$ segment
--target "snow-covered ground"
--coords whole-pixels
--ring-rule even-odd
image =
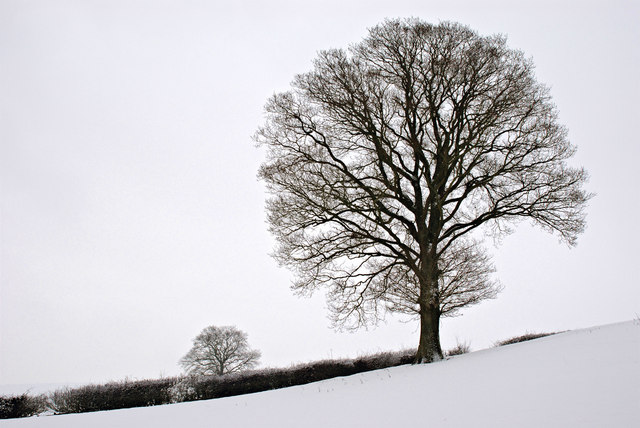
[[[232,427],[472,427],[640,427],[640,320],[568,332],[527,342],[475,352],[428,365],[398,367],[279,390],[214,400],[85,414],[34,417],[0,422],[1,427],[78,428],[116,428],[163,427],[200,428],[217,426]]]

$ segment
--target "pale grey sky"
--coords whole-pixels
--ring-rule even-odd
[[[269,95],[286,89],[296,73],[308,71],[318,50],[360,42],[368,29],[388,17],[417,17],[430,22],[459,21],[484,34],[506,33],[509,45],[533,58],[539,80],[548,85],[570,137],[578,147],[575,163],[587,167],[592,177],[587,189],[597,194],[588,207],[588,227],[575,249],[568,249],[554,237],[524,225],[492,249],[504,291],[497,299],[467,310],[462,317],[442,321],[443,347],[467,340],[474,349],[490,346],[494,341],[528,331],[555,331],[632,319],[640,314],[640,293],[637,260],[640,234],[635,217],[640,210],[636,179],[640,149],[637,133],[640,65],[640,4],[636,1],[329,1],[167,1],[1,0],[0,5],[0,177],[1,181],[0,328],[0,383],[89,382],[179,374],[178,359],[189,350],[192,338],[208,325],[235,325],[248,333],[251,345],[262,350],[264,366],[285,366],[291,363],[418,346],[417,323],[394,317],[367,331],[344,333],[330,331],[323,295],[301,300],[290,293],[291,273],[278,268],[268,254],[274,244],[265,224],[264,189],[255,176],[264,154],[250,139],[263,120],[262,109]]]

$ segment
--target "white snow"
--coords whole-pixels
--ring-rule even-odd
[[[392,368],[285,389],[221,399],[151,407],[72,415],[45,416],[1,421],[1,427],[76,428],[182,427],[186,428],[223,427],[400,427],[404,426],[445,427],[640,427],[640,320],[627,322],[569,332],[530,341],[471,353],[432,364]]]

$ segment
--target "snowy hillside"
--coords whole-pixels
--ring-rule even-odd
[[[182,427],[186,428],[223,427],[400,427],[640,427],[640,321],[633,321],[559,334],[532,341],[472,353],[429,365],[397,367],[280,390],[222,399],[162,406],[72,415],[34,417],[0,422],[1,427],[78,428],[90,427],[97,428]]]

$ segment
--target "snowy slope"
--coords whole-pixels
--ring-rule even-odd
[[[194,428],[215,427],[404,427],[640,427],[640,322],[633,321],[559,334],[532,341],[472,353],[429,365],[397,367],[280,390],[222,399],[162,406],[73,415],[46,416],[0,422],[1,427],[77,428],[84,427],[102,428],[175,427]]]

